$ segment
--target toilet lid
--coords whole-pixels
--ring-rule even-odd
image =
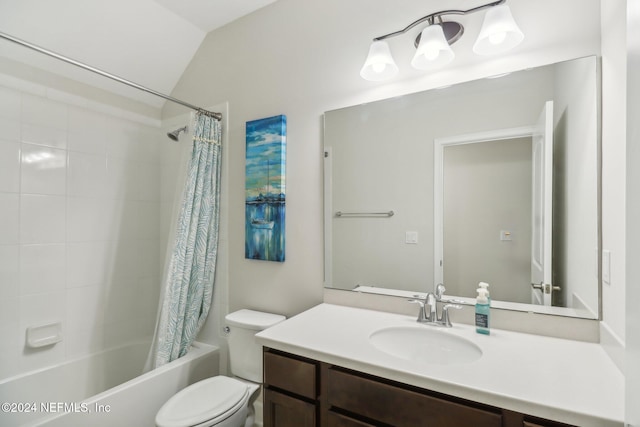
[[[195,383],[178,392],[165,403],[157,414],[155,423],[160,427],[176,427],[193,426],[218,417],[235,408],[232,412],[235,412],[249,392],[247,385],[233,378],[221,376],[216,376]]]

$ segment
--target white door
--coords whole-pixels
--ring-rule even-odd
[[[552,172],[553,164],[553,101],[547,101],[544,106],[534,130],[532,141],[532,240],[531,263],[531,290],[532,304],[551,306],[552,302],[553,289],[551,285],[552,249],[552,194],[553,176]]]

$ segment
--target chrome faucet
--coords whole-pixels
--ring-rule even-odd
[[[438,284],[434,293],[428,292],[424,299],[415,299],[409,300],[409,302],[419,304],[420,307],[418,315],[417,322],[437,326],[452,327],[449,314],[449,308],[460,309],[463,308],[457,304],[445,304],[442,309],[442,313],[439,318],[437,314],[437,303],[441,301],[446,288],[442,284]]]

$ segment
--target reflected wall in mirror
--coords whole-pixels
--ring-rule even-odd
[[[597,62],[594,56],[522,71],[491,79],[485,79],[332,111],[325,112],[325,285],[334,288],[396,294],[429,293],[439,281],[445,284],[448,296],[473,297],[479,281],[490,282],[492,300],[500,307],[597,319],[599,311],[598,241],[599,219],[598,188],[599,170]],[[549,150],[538,145],[545,126],[552,135],[547,135]]]

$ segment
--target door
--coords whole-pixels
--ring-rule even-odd
[[[553,287],[551,285],[552,261],[551,255],[552,249],[552,199],[553,177],[552,171],[553,167],[553,101],[547,101],[544,106],[534,130],[532,141],[532,240],[531,263],[531,294],[532,304],[552,306]]]

